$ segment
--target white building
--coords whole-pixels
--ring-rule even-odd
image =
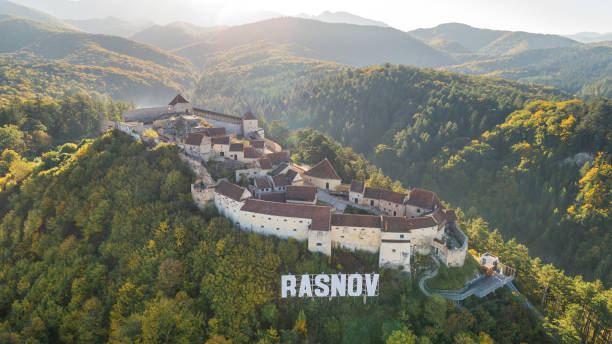
[[[304,172],[302,177],[304,180],[306,182],[321,189],[331,190],[335,190],[341,183],[341,179],[338,175],[333,167],[327,158],[314,165],[310,170]]]
[[[252,195],[247,189],[231,183],[221,180],[215,188],[214,196],[214,202],[220,214],[226,217],[238,225],[240,220],[240,210],[246,200],[250,198]]]

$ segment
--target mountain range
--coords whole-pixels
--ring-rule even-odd
[[[604,42],[587,45],[562,36],[477,28],[458,23],[443,24],[436,27],[405,32],[389,27],[385,24],[343,12],[324,12],[309,19],[290,17],[277,18],[231,27],[203,27],[184,22],[156,25],[144,22],[130,22],[111,17],[97,20],[61,20],[34,9],[1,0],[0,13],[27,18],[31,21],[4,16],[2,26],[9,34],[0,38],[3,61],[27,62],[59,63],[100,68],[107,75],[121,73],[124,79],[129,72],[130,89],[122,92],[120,87],[111,92],[113,97],[126,100],[133,96],[141,103],[148,85],[155,85],[166,94],[180,89],[187,93],[208,84],[202,81],[197,88],[194,83],[199,76],[224,75],[229,78],[242,68],[255,73],[246,78],[269,90],[278,88],[268,80],[285,80],[282,76],[299,75],[314,78],[348,67],[359,67],[389,63],[438,68],[470,74],[499,77],[553,86],[581,96],[611,96],[612,47]],[[193,98],[204,99],[203,95],[196,92]],[[85,85],[80,85],[77,89],[92,90]],[[104,87],[98,92],[108,94],[108,89]],[[228,70],[226,61],[231,61],[232,67]],[[275,64],[280,68],[267,68]]]
[[[370,26],[390,27],[386,23],[366,18],[359,16],[346,12],[341,11],[337,12],[325,11],[318,15],[299,14],[295,17],[306,19],[311,19],[329,23],[339,23],[359,25]]]

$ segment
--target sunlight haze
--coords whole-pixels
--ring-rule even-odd
[[[318,0],[304,1],[265,0],[259,1],[234,0],[232,1],[164,0],[15,0],[15,2],[43,10],[63,19],[81,19],[100,18],[110,16],[131,20],[147,20],[162,24],[178,21],[190,22],[199,26],[235,25],[282,16],[294,16],[300,14],[317,15],[325,11],[343,11],[370,19],[384,22],[391,26],[405,31],[421,28],[432,27],[443,23],[456,22],[484,28],[543,33],[568,34],[585,31],[604,32],[612,32],[612,2],[604,0],[586,0],[582,1],[560,0],[546,0],[532,1],[528,0],[502,1],[475,0],[457,1],[452,0],[416,1],[351,1],[347,0],[331,1]]]

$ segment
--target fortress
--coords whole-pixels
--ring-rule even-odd
[[[265,136],[264,130],[259,127],[257,118],[249,111],[241,118],[192,107],[184,97],[177,95],[167,107],[142,109],[123,113],[122,121],[115,124],[116,128],[138,138],[160,142],[169,142],[178,145],[183,150],[182,158],[187,161],[198,177],[191,188],[193,198],[200,208],[213,201],[220,214],[229,219],[237,228],[250,232],[307,242],[309,251],[330,255],[336,247],[379,254],[379,266],[410,270],[411,257],[416,253],[435,255],[445,266],[462,266],[467,252],[468,238],[461,230],[454,212],[445,208],[433,192],[415,188],[404,194],[388,190],[368,187],[363,181],[354,181],[345,185],[329,160],[325,159],[313,166],[300,166],[290,161],[288,152]],[[232,168],[235,183],[222,179],[215,181],[206,168],[213,161]],[[369,215],[346,214],[342,212],[348,205],[365,210]]]

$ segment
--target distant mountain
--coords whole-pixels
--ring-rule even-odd
[[[612,32],[607,33],[585,32],[581,32],[575,34],[569,35],[565,35],[565,37],[581,42],[586,43],[598,42],[612,40]]]
[[[85,90],[89,93],[108,94],[119,100],[134,100],[138,102],[158,101],[157,97],[169,97],[178,90],[190,89],[196,80],[190,62],[151,46],[115,36],[89,34],[14,16],[0,16],[0,34],[0,68],[13,73],[5,73],[3,82],[14,86],[16,90],[9,88],[0,91],[0,97],[6,96],[8,91],[27,97],[30,87],[40,89],[39,94],[60,94],[64,91],[80,91]],[[16,80],[29,80],[26,76],[31,74],[32,79],[23,84]],[[70,82],[58,83],[63,78]],[[53,85],[52,89],[44,85]],[[94,90],[91,85],[97,85]]]
[[[267,41],[260,41],[243,45],[220,52],[207,55],[201,62],[203,69],[200,79],[194,92],[194,99],[196,103],[205,104],[209,108],[230,113],[243,112],[250,108],[259,108],[259,104],[265,103],[269,101],[267,97],[272,95],[276,97],[290,93],[296,85],[316,79],[348,68],[340,64],[304,57],[313,54],[303,47],[293,44],[283,44]]]
[[[77,28],[89,33],[99,34],[116,35],[114,36],[128,37],[155,24],[152,22],[147,22],[143,21],[137,22],[127,21],[114,17],[107,17],[105,18],[99,18],[79,20],[73,19],[65,19],[66,22]]]
[[[466,48],[473,53],[496,56],[521,52],[525,50],[573,46],[580,44],[570,39],[556,35],[548,35],[531,33],[484,29],[472,27],[468,25],[457,23],[448,23],[427,29],[419,29],[408,32],[412,36],[428,43],[438,40],[443,40],[454,41]]]
[[[14,3],[6,0],[0,0],[0,14],[7,15],[17,16],[26,18],[66,28],[70,28],[74,29],[74,27],[67,23],[59,19],[41,11]]]
[[[295,17],[306,19],[312,19],[330,23],[342,23],[360,25],[371,26],[390,27],[386,23],[379,21],[373,20],[355,15],[347,12],[335,12],[325,11],[318,15],[299,14]]]
[[[474,61],[454,66],[443,67],[448,70],[462,73],[501,77],[526,82],[531,82],[551,86],[584,96],[599,96],[612,97],[612,47],[600,46],[581,46],[571,47],[529,50],[515,54]]]
[[[475,28],[468,25],[457,23],[448,23],[439,25],[433,28],[425,28],[409,31],[408,34],[427,43],[436,40],[441,40],[454,41],[473,52],[477,52],[477,51],[498,38],[503,35],[504,31],[485,29]]]
[[[208,38],[215,32],[226,27],[200,27],[189,23],[181,22],[176,22],[164,26],[154,25],[132,35],[130,38],[137,41],[153,45],[166,50],[172,50],[184,47],[196,43],[200,42]]]
[[[454,60],[447,54],[434,49],[405,33],[396,29],[371,26],[364,26],[348,24],[335,24],[298,18],[286,17],[228,28],[214,33],[210,39],[205,42],[174,51],[175,53],[191,60],[197,65],[203,54],[221,51],[242,45],[263,40],[284,44],[294,44],[304,47],[310,54],[306,57],[336,62],[348,65],[359,66],[375,65],[387,62],[425,67],[434,67],[452,64]]]
[[[448,40],[446,39],[436,38],[427,43],[431,46],[441,51],[453,54],[470,54],[471,51],[456,41]]]
[[[506,32],[494,41],[481,48],[478,52],[482,54],[496,56],[518,53],[530,50],[541,49],[570,47],[580,45],[580,43],[558,35],[552,35],[536,34],[524,32]]]

